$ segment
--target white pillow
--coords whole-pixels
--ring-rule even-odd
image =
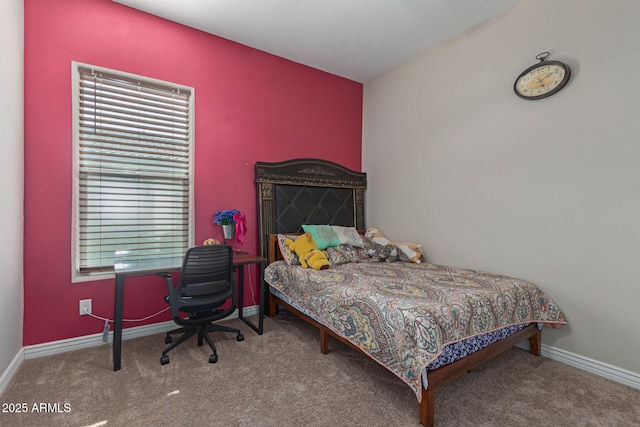
[[[337,226],[332,225],[331,227],[336,234],[341,245],[350,245],[354,247],[364,247],[364,243],[360,235],[355,227],[351,227]]]

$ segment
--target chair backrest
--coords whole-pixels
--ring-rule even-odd
[[[175,289],[170,296],[172,312],[176,311],[189,312],[189,308],[205,306],[213,306],[220,305],[228,300],[232,300],[232,307],[236,306],[236,292],[233,271],[233,255],[231,245],[209,245],[207,246],[197,246],[190,248],[186,251],[178,283]]]

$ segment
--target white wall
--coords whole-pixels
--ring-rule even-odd
[[[429,262],[486,270],[530,280],[549,293],[565,311],[570,326],[543,332],[543,343],[640,374],[640,335],[638,315],[640,308],[640,43],[640,2],[636,0],[526,0],[516,6],[365,84],[364,94],[363,169],[368,173],[367,224],[376,225],[392,239],[423,242]],[[536,54],[551,50],[551,59],[565,61],[574,73],[568,86],[555,96],[537,101],[524,101],[513,94],[513,84],[518,73],[536,62]]]
[[[0,284],[0,323],[2,330],[0,349],[0,375],[7,369],[22,347],[23,319],[23,143],[24,136],[23,122],[23,0],[5,0],[0,3],[0,51],[3,57],[0,63],[0,79],[3,83],[3,98],[0,104],[0,185],[2,189],[2,202],[0,206],[0,234],[2,238],[0,248],[0,270],[2,277]]]

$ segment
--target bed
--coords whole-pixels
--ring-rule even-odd
[[[318,328],[320,333],[320,352],[329,353],[329,336],[347,344],[382,365],[412,388],[417,397],[420,424],[433,427],[435,418],[435,396],[438,388],[515,345],[528,340],[531,354],[540,355],[541,329],[543,325],[557,327],[566,323],[564,315],[553,300],[532,284],[521,280],[493,274],[424,263],[398,262],[373,262],[367,258],[366,248],[345,248],[350,255],[335,262],[326,270],[302,269],[283,255],[282,244],[284,238],[293,238],[303,232],[302,224],[322,224],[365,231],[364,205],[367,182],[365,173],[354,171],[332,162],[318,159],[295,159],[276,163],[257,162],[255,171],[259,224],[259,243],[261,255],[269,259],[264,278],[268,284],[268,315],[274,316],[278,308],[292,313]]]

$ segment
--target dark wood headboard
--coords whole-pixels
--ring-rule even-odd
[[[302,224],[326,224],[348,226],[353,226],[360,230],[364,229],[364,194],[367,186],[366,173],[354,171],[336,163],[319,159],[302,158],[273,163],[257,162],[255,166],[255,178],[258,210],[259,248],[260,256],[267,256],[269,234],[284,233],[300,233]]]

